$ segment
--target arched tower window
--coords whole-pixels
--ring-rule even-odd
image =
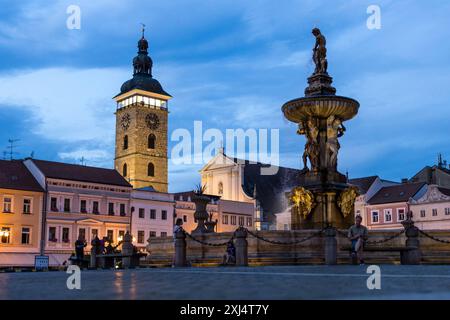
[[[148,137],[148,149],[155,149],[156,138],[154,134],[150,134]]]
[[[154,175],[154,165],[153,163],[149,163],[148,166],[148,176],[153,177]]]
[[[126,162],[123,166],[123,171],[122,169],[123,173],[123,176],[126,177],[127,175],[127,165]]]
[[[223,195],[223,184],[221,181],[218,185],[218,193],[219,195]]]
[[[124,150],[128,149],[128,137],[129,136],[125,135],[123,141],[123,148]]]

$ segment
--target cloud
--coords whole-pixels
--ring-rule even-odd
[[[129,75],[126,70],[112,68],[96,69],[48,68],[50,69],[26,70],[19,70],[0,74],[0,106],[5,105],[20,107],[27,110],[33,119],[33,133],[38,134],[48,139],[71,143],[85,140],[104,141],[112,141],[113,137],[114,123],[115,102],[111,99],[114,94],[119,91],[120,85]]]
[[[81,148],[68,152],[59,152],[58,157],[63,160],[73,162],[80,163],[82,162],[87,165],[94,166],[107,167],[111,165],[113,156],[111,153],[104,149],[92,149]]]

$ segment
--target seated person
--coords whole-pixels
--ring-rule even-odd
[[[223,258],[223,265],[234,264],[236,263],[236,252],[235,247],[232,241],[229,241],[227,245],[226,253]]]
[[[363,255],[363,251],[364,243],[368,237],[368,232],[367,227],[361,224],[363,218],[358,214],[355,219],[355,225],[351,226],[348,232],[348,237],[351,241],[352,249],[352,257],[356,257],[359,261],[360,265],[364,265]]]

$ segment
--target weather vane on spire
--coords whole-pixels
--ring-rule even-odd
[[[144,38],[145,29],[146,25],[143,23],[141,23],[142,29],[142,37]]]

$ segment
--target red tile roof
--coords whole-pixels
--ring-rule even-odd
[[[419,183],[407,183],[391,186],[384,187],[379,190],[373,197],[368,200],[368,203],[372,205],[377,204],[391,203],[400,202],[406,202],[412,197],[417,194],[426,183],[421,182]]]
[[[0,188],[17,190],[34,191],[39,192],[43,192],[44,190],[26,167],[21,160],[11,160],[13,161],[0,160]]]
[[[33,159],[32,161],[47,178],[61,179],[66,180],[81,181],[85,182],[103,184],[127,187],[132,187],[115,169],[109,169],[79,165]]]

